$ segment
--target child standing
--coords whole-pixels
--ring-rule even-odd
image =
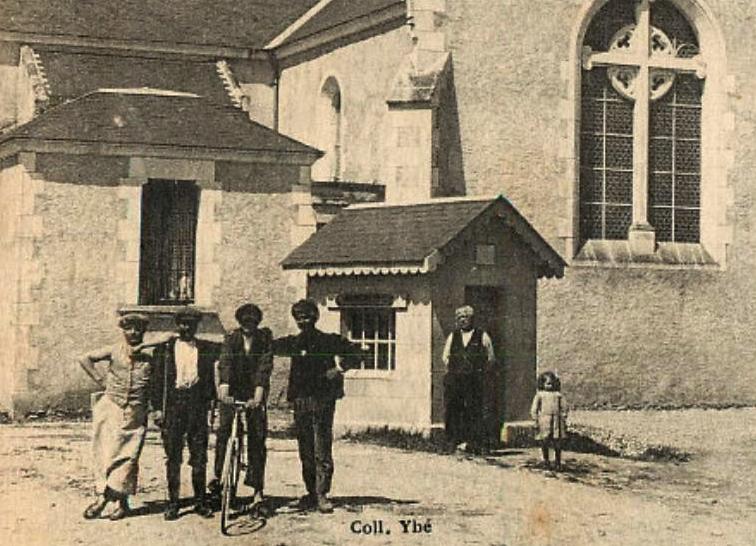
[[[541,374],[538,378],[538,390],[533,399],[530,413],[537,425],[536,439],[542,441],[542,449],[543,459],[546,465],[550,467],[549,456],[549,448],[553,447],[555,454],[555,464],[556,470],[561,470],[561,445],[566,436],[566,419],[568,411],[566,402],[560,391],[561,387],[560,381],[554,372],[548,371]]]

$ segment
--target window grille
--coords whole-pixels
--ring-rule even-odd
[[[342,309],[342,320],[345,326],[348,339],[354,343],[358,344],[368,353],[362,363],[362,369],[371,370],[394,370],[396,366],[396,310],[389,307],[347,307]]]
[[[142,202],[141,250],[140,267],[140,304],[155,305],[185,304],[194,302],[196,236],[197,218],[199,199],[199,189],[193,182],[169,180],[152,180],[143,187]]]

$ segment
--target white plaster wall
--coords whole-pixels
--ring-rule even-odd
[[[0,277],[3,281],[0,285],[0,410],[10,410],[15,382],[15,349],[16,343],[15,328],[16,318],[15,314],[18,292],[18,246],[16,240],[19,221],[20,188],[18,172],[19,167],[0,170]]]
[[[279,91],[279,128],[281,132],[317,148],[324,149],[322,128],[315,114],[323,85],[327,78],[334,77],[338,82],[341,93],[342,125],[341,129],[342,141],[341,180],[364,182],[382,181],[387,154],[386,141],[388,132],[386,100],[399,67],[412,48],[411,37],[406,26],[393,31],[339,48],[320,57],[285,69],[281,75]]]
[[[348,292],[357,293],[387,293],[407,298],[407,308],[396,310],[396,328],[397,338],[396,369],[390,372],[377,372],[373,370],[354,370],[347,372],[345,384],[345,396],[337,405],[336,424],[339,429],[363,429],[370,426],[378,427],[387,426],[415,431],[429,431],[431,423],[431,305],[426,278],[411,276],[391,277],[357,277],[311,278],[308,284],[308,296],[315,299],[319,305],[321,316],[318,327],[325,332],[340,332],[340,310],[326,307],[326,297]]]

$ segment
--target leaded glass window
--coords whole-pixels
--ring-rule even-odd
[[[657,242],[696,242],[700,241],[701,193],[701,109],[705,66],[700,59],[697,36],[685,18],[668,0],[640,0],[633,2],[612,0],[600,9],[587,29],[583,44],[583,68],[581,76],[580,157],[580,239],[627,239],[629,231],[634,227],[654,229]]]

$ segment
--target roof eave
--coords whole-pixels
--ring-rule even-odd
[[[4,30],[0,29],[0,42],[15,42],[31,45],[60,46],[80,53],[89,52],[121,54],[130,56],[136,53],[147,56],[164,57],[172,57],[177,56],[183,58],[187,56],[212,60],[223,58],[262,60],[268,60],[265,52],[259,49],[250,48],[231,45],[213,44],[175,44],[167,42],[157,42],[125,40],[103,39],[78,36],[31,33]]]
[[[187,159],[222,160],[249,163],[278,163],[309,166],[323,154],[318,151],[281,151],[258,149],[213,148],[192,146],[160,145],[145,143],[113,143],[98,141],[86,141],[70,139],[47,139],[24,136],[14,136],[0,142],[0,158],[10,157],[21,152],[55,153],[78,155],[127,156]]]
[[[397,275],[413,275],[429,273],[430,271],[425,262],[390,263],[370,264],[308,264],[284,261],[281,265],[284,270],[289,270],[304,271],[308,276],[319,277],[346,276],[374,276]]]

